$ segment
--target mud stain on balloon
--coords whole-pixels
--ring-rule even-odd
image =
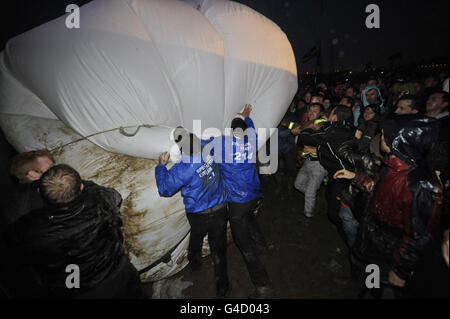
[[[90,158],[95,158],[97,163],[102,163],[101,166],[96,165],[96,170],[86,176],[86,179],[92,180],[104,186],[116,189],[120,191],[125,189],[128,194],[123,200],[120,211],[123,224],[122,229],[124,237],[124,247],[129,257],[133,255],[140,258],[152,252],[147,251],[139,242],[139,238],[143,235],[142,225],[144,225],[145,217],[152,212],[148,209],[137,210],[135,207],[135,201],[141,196],[141,192],[137,186],[140,175],[149,173],[155,164],[154,160],[130,157],[130,156],[112,153],[95,146],[96,147],[83,148],[81,152],[88,152]]]
[[[69,136],[74,136],[72,135],[76,134],[75,131],[74,131],[70,128],[64,125],[58,127],[58,130],[62,133]]]

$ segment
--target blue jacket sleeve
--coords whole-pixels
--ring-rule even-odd
[[[160,164],[155,167],[155,174],[157,186],[159,192],[162,196],[169,197],[176,193],[185,183],[184,180],[184,176],[181,174],[180,165],[177,163],[168,171],[165,165]]]
[[[255,129],[254,124],[250,117],[246,117],[244,121],[248,128],[250,128]]]
[[[246,117],[244,121],[248,128],[255,130],[255,140],[249,141],[252,145],[253,144],[255,150],[259,149],[258,148],[258,138],[256,130],[253,122],[250,117]]]
[[[278,135],[280,138],[284,138],[288,137],[292,135],[291,131],[288,129],[283,128],[279,128],[278,131]]]

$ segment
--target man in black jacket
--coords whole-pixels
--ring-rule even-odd
[[[327,188],[326,196],[328,204],[328,215],[331,221],[337,226],[339,231],[341,231],[341,221],[338,215],[340,207],[340,194],[343,189],[347,187],[349,183],[346,181],[334,180],[333,175],[339,170],[348,168],[344,163],[336,154],[337,148],[344,142],[352,139],[355,134],[355,130],[353,124],[353,114],[351,109],[342,105],[337,105],[331,112],[328,118],[328,122],[324,123],[322,128],[318,131],[310,129],[302,131],[300,135],[305,145],[317,146],[317,150],[320,163],[328,172],[329,182]]]
[[[122,200],[120,194],[114,189],[102,187],[90,181],[82,181],[79,174],[71,167],[63,164],[54,166],[42,175],[39,186],[39,191],[46,205],[42,208],[32,211],[13,224],[9,232],[9,241],[11,246],[17,253],[17,257],[21,262],[30,264],[40,279],[42,291],[41,297],[48,298],[141,298],[143,295],[138,274],[125,253],[123,246],[123,237],[120,228],[122,224],[119,209]]]
[[[11,179],[5,186],[3,195],[0,199],[0,233],[3,233],[11,225],[21,217],[33,210],[44,207],[44,203],[37,190],[38,186],[38,182],[42,174],[55,164],[52,154],[46,149],[30,151],[18,154],[12,158],[10,163],[9,172],[18,182]],[[0,260],[2,260],[0,275],[0,285],[5,287],[10,297],[27,297],[35,296],[38,292],[35,273],[29,271],[28,267],[13,262],[14,258],[10,258],[11,252],[5,244],[5,242],[0,240]]]
[[[19,183],[12,185],[8,191],[7,195],[1,205],[5,214],[1,216],[2,224],[0,228],[11,224],[27,213],[34,209],[41,208],[44,204],[37,190],[39,180],[44,172],[54,165],[54,160],[52,155],[47,149],[41,149],[18,154],[12,158],[10,168],[10,174],[17,179]]]

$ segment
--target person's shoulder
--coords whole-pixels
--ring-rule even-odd
[[[438,123],[441,129],[447,129],[448,131],[449,127],[449,114],[447,114],[443,116],[438,119]]]
[[[413,193],[420,193],[424,194],[429,193],[430,195],[435,194],[442,194],[442,188],[437,179],[432,172],[425,168],[417,167],[407,172],[409,185]]]
[[[95,182],[87,180],[82,180],[84,188],[80,196],[77,200],[77,202],[82,202],[86,205],[90,207],[91,206],[95,206],[96,204],[109,199],[115,200],[115,198],[121,195],[113,188],[96,184]]]
[[[6,232],[9,236],[22,237],[26,235],[32,235],[30,234],[40,230],[45,222],[48,221],[48,213],[49,209],[46,205],[45,207],[35,209],[20,217],[10,225],[7,228]]]
[[[95,194],[107,192],[108,193],[112,192],[116,193],[117,191],[115,188],[98,184],[92,181],[88,180],[83,180],[82,182],[84,186],[84,190],[83,190],[82,194]]]
[[[102,187],[103,186],[101,186],[90,180],[82,180],[82,184],[84,185],[84,189],[87,190],[91,190]]]

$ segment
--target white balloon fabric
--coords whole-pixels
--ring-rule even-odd
[[[124,217],[134,218],[133,224],[141,224],[136,232],[140,243],[140,253],[132,255],[132,261],[140,270],[161,258],[182,239],[187,241],[188,225],[180,205],[181,201],[179,194],[172,199],[162,199],[156,191],[153,168],[160,153],[167,151],[174,145],[169,133],[177,126],[183,126],[192,132],[194,120],[200,120],[202,129],[213,127],[222,131],[230,124],[233,117],[248,103],[253,105],[252,118],[257,128],[276,128],[297,90],[297,74],[295,60],[291,46],[284,32],[271,21],[248,7],[236,2],[217,0],[190,1],[162,0],[94,0],[80,8],[80,29],[66,27],[66,15],[39,26],[10,40],[0,56],[0,125],[8,141],[20,152],[44,147],[52,150],[62,160],[80,171],[83,178],[89,178],[105,185],[115,186],[126,200],[139,209],[138,217],[126,207],[121,210]],[[115,154],[128,164],[147,159],[147,164],[136,170],[125,170],[132,177],[113,182],[101,171],[116,159]],[[158,280],[185,266],[183,249],[179,248],[175,263],[143,277],[147,280]],[[134,197],[130,186],[148,190]],[[166,241],[165,236],[174,238]],[[126,241],[131,235],[125,234]]]

